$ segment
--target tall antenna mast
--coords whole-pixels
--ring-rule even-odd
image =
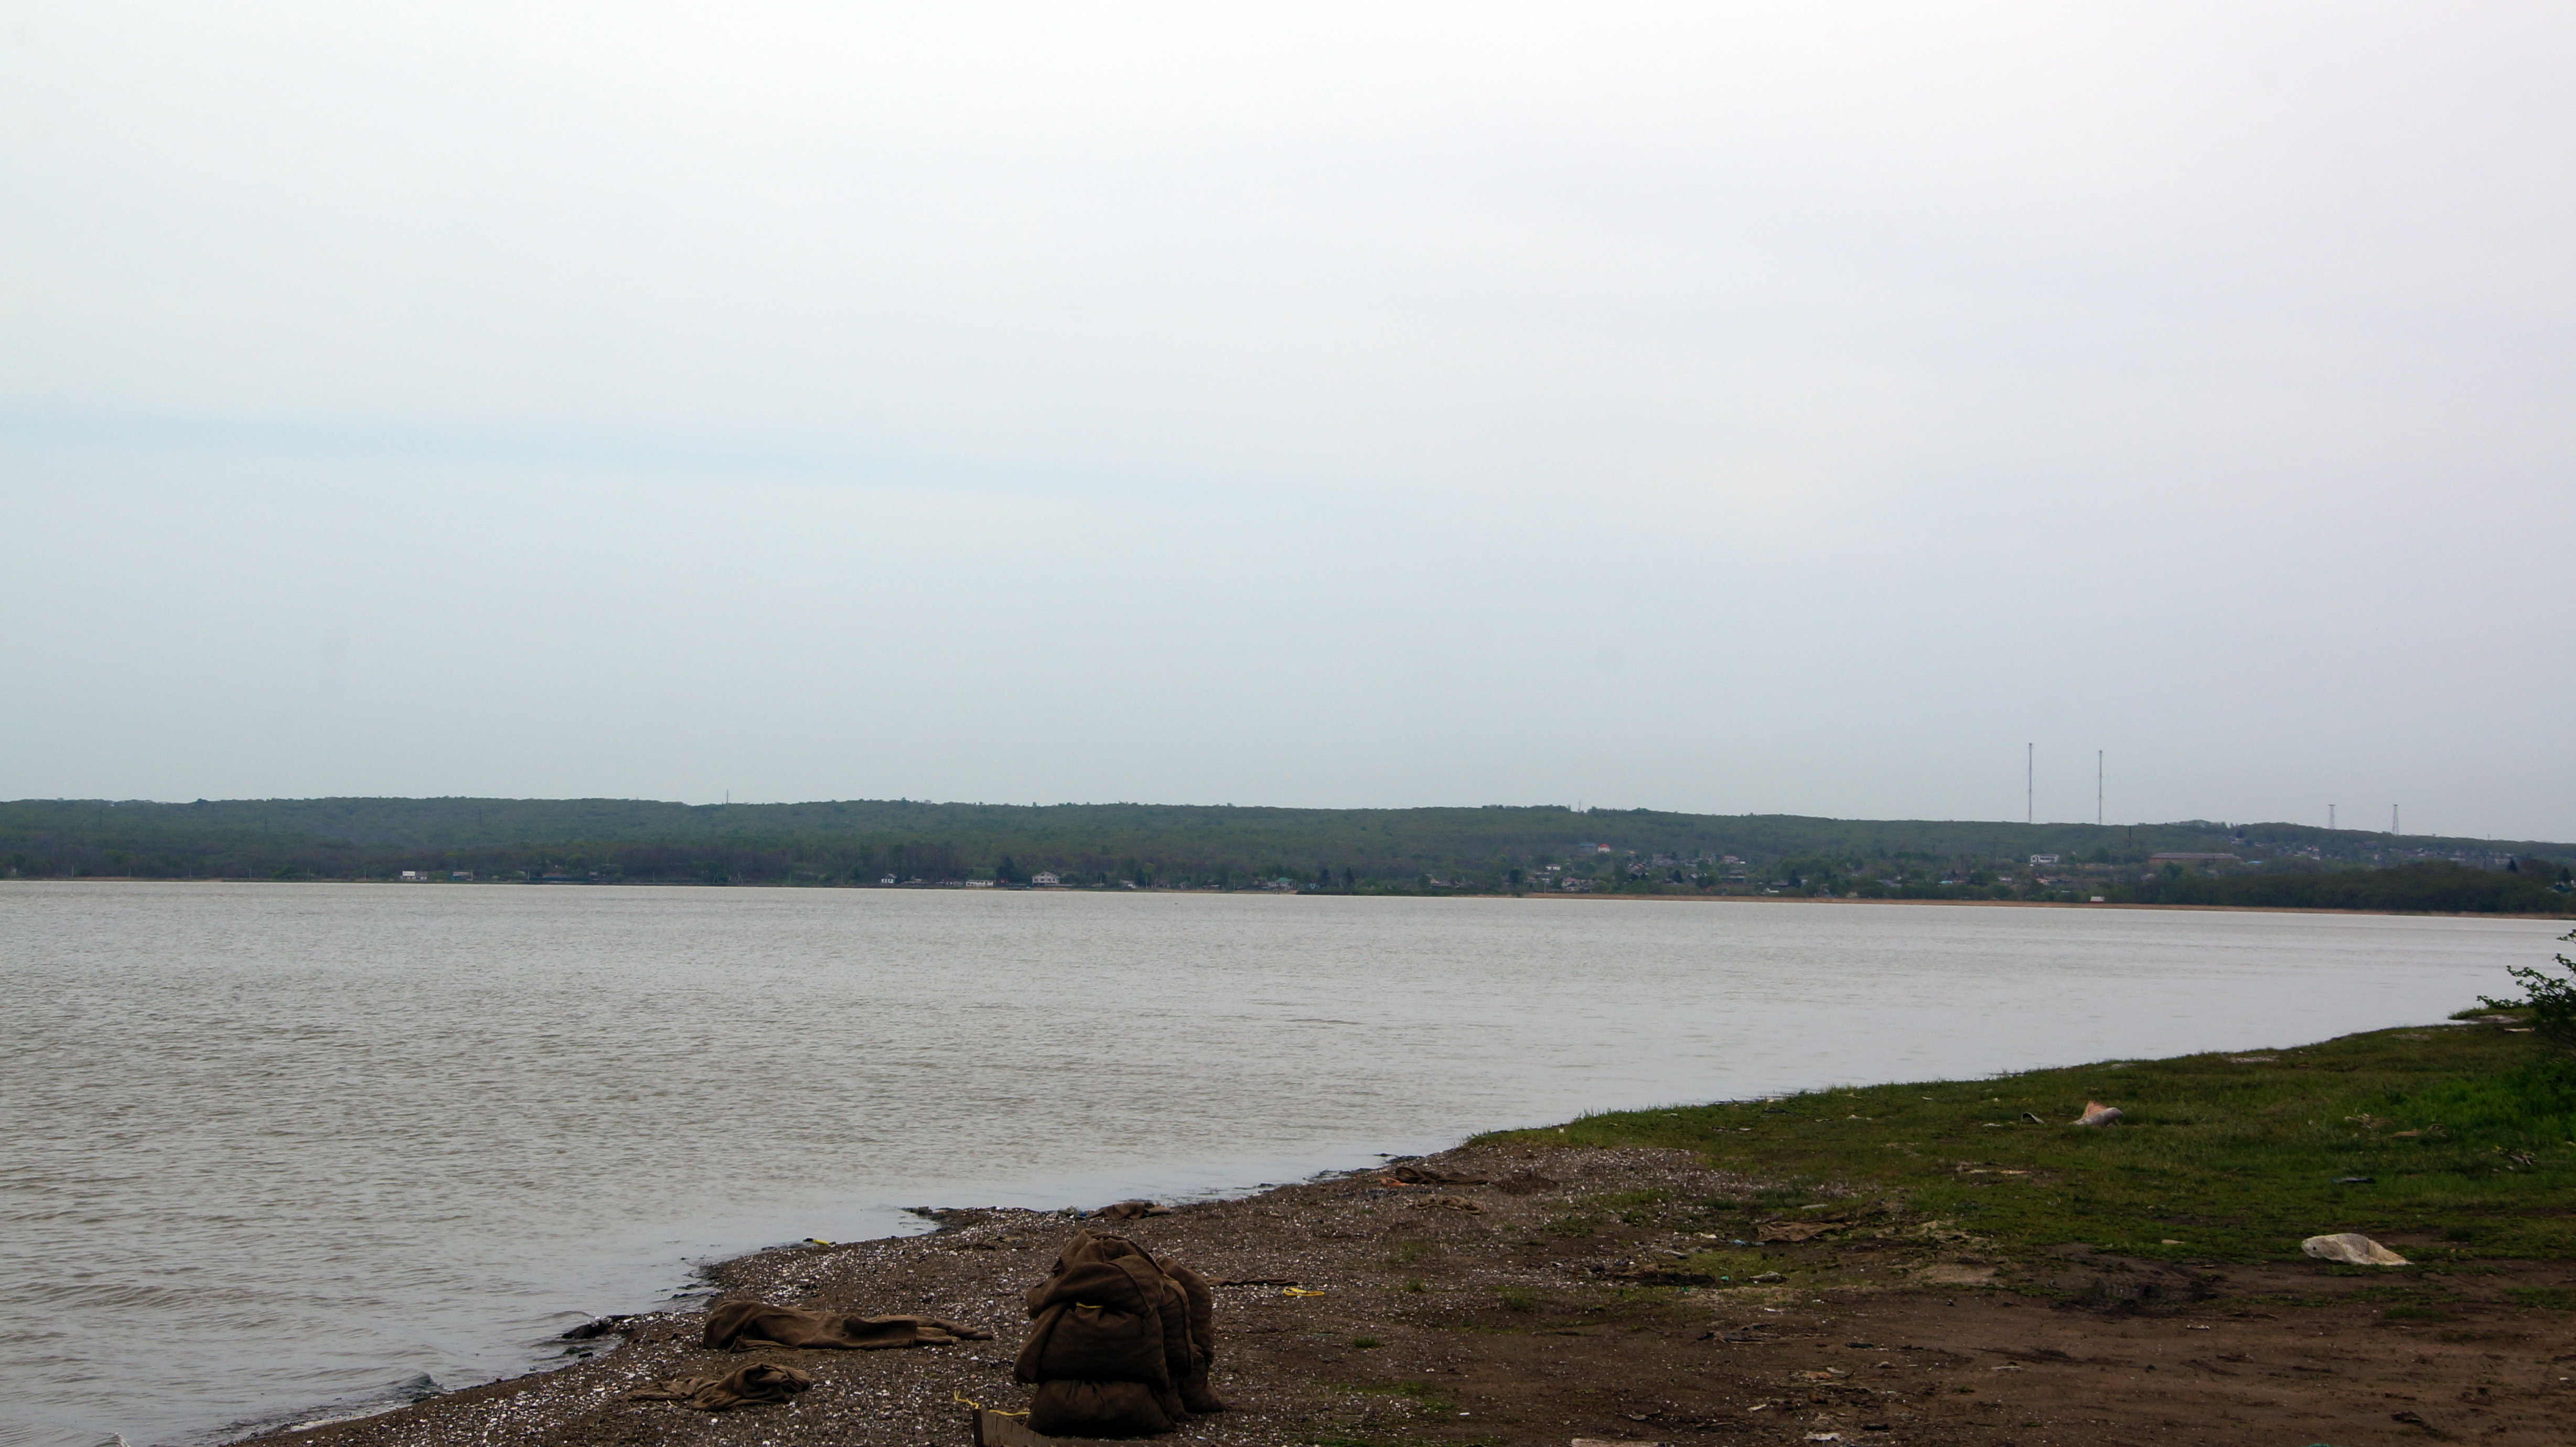
[[[2329,829],[2330,833],[2336,830],[2335,814],[2336,806],[2330,802],[2329,809]]]
[[[2392,818],[2391,835],[2401,834],[2399,805],[2392,804]]]
[[[2035,822],[2035,743],[2026,743],[2026,824]]]
[[[2097,748],[2097,828],[2102,826],[2104,822],[2103,800],[2104,796],[2104,751]]]

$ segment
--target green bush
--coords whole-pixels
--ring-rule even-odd
[[[2481,995],[2483,1003],[2495,1009],[2527,1009],[2534,1029],[2546,1043],[2563,1053],[2576,1054],[2576,963],[2562,953],[2554,956],[2556,964],[2570,976],[2563,979],[2538,966],[2508,966],[2508,974],[2529,993],[2527,1001],[2507,1001]],[[2576,930],[2559,938],[2563,942],[2576,941]]]

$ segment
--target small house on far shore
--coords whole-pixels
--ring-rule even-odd
[[[1051,872],[1040,872],[1031,877],[1030,884],[1034,887],[1059,887],[1061,882],[1059,876]]]

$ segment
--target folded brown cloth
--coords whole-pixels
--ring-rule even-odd
[[[1408,1164],[1394,1166],[1389,1173],[1400,1183],[1417,1185],[1483,1185],[1489,1183],[1489,1178],[1448,1173]]]
[[[1118,1220],[1136,1219],[1144,1217],[1172,1214],[1172,1208],[1141,1199],[1118,1202],[1104,1207],[1092,1213],[1095,1217]]]
[[[707,1349],[747,1349],[769,1346],[797,1349],[874,1350],[992,1339],[992,1334],[938,1318],[913,1316],[864,1317],[812,1312],[749,1301],[719,1303],[708,1315],[701,1342]]]
[[[765,1363],[752,1363],[721,1377],[701,1376],[682,1377],[630,1392],[627,1399],[683,1401],[706,1411],[725,1411],[741,1405],[779,1403],[812,1387],[812,1376],[794,1368]]]

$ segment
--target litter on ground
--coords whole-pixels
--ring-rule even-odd
[[[2407,1259],[2359,1232],[2308,1237],[2302,1243],[2302,1250],[2309,1257],[2339,1263],[2360,1265],[2399,1266],[2411,1264]]]

